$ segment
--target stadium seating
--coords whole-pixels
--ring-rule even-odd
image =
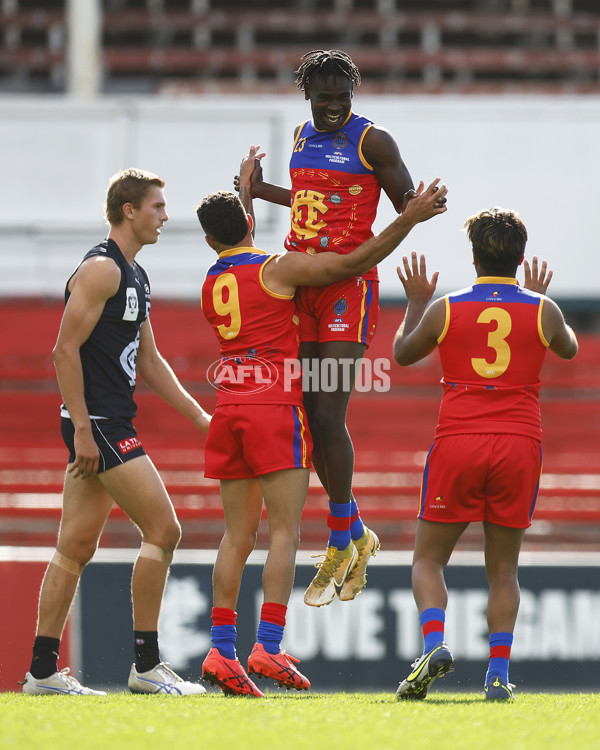
[[[346,49],[360,67],[366,92],[470,93],[513,92],[598,92],[600,88],[600,9],[594,0],[435,0],[424,5],[416,0],[304,0],[246,2],[231,0],[226,4],[213,0],[106,0],[102,4],[102,53],[105,91],[272,91],[290,89],[292,74],[303,52],[316,47]],[[65,60],[68,36],[66,0],[5,0],[0,11],[0,90],[59,91],[66,89]]]
[[[66,456],[58,430],[59,396],[50,354],[63,308],[59,301],[22,300],[0,303],[3,332],[0,348],[0,411],[4,428],[0,434],[0,544],[54,544]],[[356,392],[352,398],[348,421],[356,452],[355,490],[364,516],[377,530],[386,549],[407,549],[412,543],[422,464],[435,427],[440,395],[438,362],[435,355],[410,368],[390,367],[390,392]],[[600,516],[600,471],[596,453],[600,440],[600,335],[580,334],[580,354],[570,363],[548,355],[543,375],[544,472],[534,527],[527,537],[529,548],[554,544],[569,549],[597,548]],[[204,438],[188,422],[140,385],[136,399],[139,405],[138,432],[163,477],[184,527],[183,546],[193,548],[215,547],[223,527],[217,482],[202,477]],[[216,344],[197,303],[155,301],[152,316],[157,343],[184,383],[210,411],[214,406],[215,394],[206,381],[206,368],[217,356]],[[313,474],[303,520],[302,545],[305,549],[321,548],[324,541],[327,498]],[[383,306],[379,329],[368,356],[390,358],[391,341],[402,314],[399,306]],[[117,508],[107,524],[103,546],[136,546],[137,533]],[[463,545],[478,545],[478,529],[468,531]],[[266,545],[266,529],[263,524],[258,541],[260,548]]]
[[[364,93],[600,93],[600,4],[595,0],[346,0],[125,0],[102,0],[101,48],[104,93],[293,92],[293,72],[303,53],[316,47],[347,49],[362,71]],[[0,345],[0,410],[3,428],[0,435],[0,543],[54,543],[66,453],[58,435],[58,396],[51,354],[62,309],[60,302],[23,299],[0,303],[2,334]],[[391,392],[354,394],[348,419],[356,450],[355,487],[365,518],[372,519],[387,549],[410,547],[422,463],[433,433],[440,394],[438,364],[434,357],[410,369],[391,368]],[[528,545],[557,543],[580,548],[597,546],[600,515],[600,470],[597,465],[600,424],[600,335],[590,332],[581,335],[581,352],[572,364],[549,357],[544,372],[545,471],[534,530],[528,536]],[[171,492],[184,525],[184,546],[213,546],[223,525],[216,483],[202,477],[204,439],[178,415],[140,386],[138,430]],[[66,59],[69,34],[67,0],[2,0],[0,7],[0,93],[63,93],[67,89]],[[216,356],[216,347],[196,305],[155,301],[152,321],[162,350],[186,385],[211,409],[215,394],[205,382],[206,367]],[[323,546],[326,498],[314,477],[306,507],[302,546]],[[370,357],[387,357],[400,312],[396,307],[385,308]],[[117,510],[108,525],[104,543],[115,546],[135,544],[135,532]],[[258,543],[266,543],[264,529]]]

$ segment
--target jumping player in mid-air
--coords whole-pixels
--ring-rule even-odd
[[[405,193],[414,186],[392,134],[352,110],[353,88],[361,83],[360,72],[349,56],[340,50],[316,50],[306,54],[296,73],[296,81],[311,107],[312,118],[296,128],[290,165],[291,189],[264,182],[259,164],[252,178],[252,196],[291,207],[291,228],[284,244],[289,251],[316,255],[327,251],[345,255],[371,236],[382,188],[399,214],[403,210]],[[342,600],[352,600],[366,584],[366,566],[379,547],[378,535],[363,524],[352,488],[354,449],[345,421],[354,378],[349,382],[343,371],[348,362],[360,361],[374,335],[379,315],[378,270],[374,266],[358,276],[322,287],[302,286],[296,296],[300,321],[301,361],[334,361],[338,367],[331,380],[338,387],[323,389],[317,379],[311,379],[304,391],[304,400],[314,441],[313,464],[329,497],[328,525],[330,530],[326,554],[305,594],[305,602],[312,606],[327,605],[337,596]],[[319,367],[311,366],[310,372],[319,372]]]

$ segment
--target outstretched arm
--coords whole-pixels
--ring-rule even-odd
[[[378,235],[371,237],[350,253],[343,255],[325,251],[314,256],[298,252],[287,253],[266,264],[263,274],[263,279],[271,291],[282,294],[293,294],[297,286],[325,286],[340,280],[362,275],[390,254],[402,241],[416,224],[427,220],[446,211],[445,198],[447,191],[446,185],[439,185],[440,178],[436,178],[425,190],[421,181],[417,191],[411,191],[407,198],[407,205],[403,213]]]
[[[572,359],[578,351],[578,344],[576,336],[571,327],[566,324],[562,312],[556,303],[546,297],[543,301],[541,320],[542,331],[549,345],[550,350],[560,357],[566,359]],[[553,275],[553,270],[548,270],[547,263],[544,259],[539,267],[538,256],[533,256],[531,265],[524,259],[524,288],[545,295]]]
[[[259,151],[260,146],[251,145],[248,154],[242,160],[240,166],[240,174],[237,178],[238,182],[238,190],[240,199],[246,211],[252,217],[252,237],[255,237],[256,228],[256,224],[253,207],[252,180],[252,176],[257,167],[260,169],[260,163],[265,154]]]
[[[247,184],[249,189],[251,198],[258,198],[276,204],[285,206],[290,208],[291,204],[291,189],[280,186],[264,181],[261,160],[267,153],[263,153],[255,158],[253,169],[247,176],[248,180]],[[234,176],[234,188],[239,193],[242,200],[242,176],[240,171],[240,175]]]

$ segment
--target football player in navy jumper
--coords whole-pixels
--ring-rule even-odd
[[[23,684],[24,694],[106,695],[81,685],[66,669],[58,670],[59,644],[82,571],[93,556],[114,501],[118,504],[141,531],[142,544],[134,565],[131,586],[132,597],[135,661],[131,668],[128,685],[132,692],[184,695],[205,693],[201,684],[186,682],[159,658],[157,627],[170,562],[182,532],[165,486],[132,426],[137,409],[133,397],[137,376],[205,433],[211,418],[181,385],[176,376],[158,351],[149,318],[150,292],[148,277],[135,258],[144,245],[156,243],[167,218],[163,179],[151,173],[129,168],[111,178],[106,199],[106,216],[110,229],[107,239],[87,253],[66,284],[65,307],[53,355],[63,403],[61,409],[62,434],[70,455],[64,483],[62,514],[56,550],[47,568],[40,591],[37,628],[31,665]]]

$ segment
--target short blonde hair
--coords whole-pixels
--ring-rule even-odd
[[[124,203],[131,203],[135,208],[139,208],[149,191],[150,187],[154,185],[164,189],[165,184],[164,180],[151,172],[135,168],[128,168],[117,173],[110,179],[105,206],[105,216],[110,225],[118,225],[124,220],[123,207]]]

